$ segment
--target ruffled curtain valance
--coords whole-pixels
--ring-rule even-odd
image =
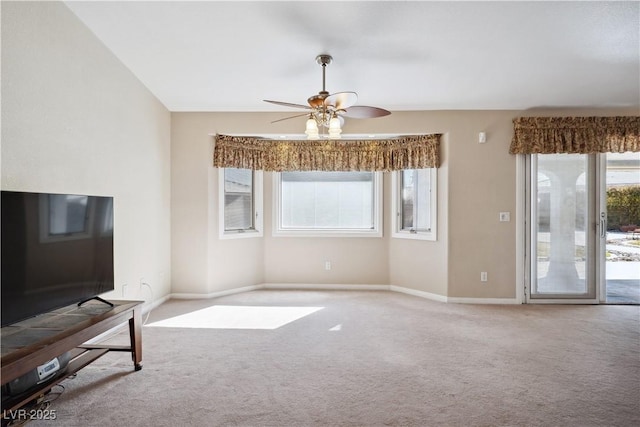
[[[222,168],[227,167],[269,171],[385,171],[439,167],[439,152],[440,134],[430,134],[428,135],[412,135],[386,139],[366,140],[280,140],[256,137],[242,136],[216,135],[215,140],[213,166]]]
[[[514,119],[514,134],[510,148],[510,154],[529,154],[578,153],[582,154],[631,151],[636,152],[640,151],[640,116],[618,116],[616,117],[522,117]]]

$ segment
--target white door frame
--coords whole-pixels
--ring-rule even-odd
[[[596,253],[596,287],[598,298],[600,303],[606,303],[607,298],[606,277],[606,250],[607,228],[607,184],[606,180],[607,164],[607,158],[606,154],[597,154],[596,169],[596,184],[599,197],[597,206]]]
[[[606,165],[603,155],[591,155],[588,159],[588,188],[593,189],[587,192],[587,201],[589,213],[588,230],[594,230],[590,237],[586,238],[585,249],[587,253],[589,270],[586,274],[587,286],[594,286],[593,297],[572,298],[568,296],[531,297],[532,281],[534,277],[533,269],[532,216],[532,179],[531,168],[535,161],[532,156],[519,154],[517,158],[516,167],[517,180],[516,185],[518,192],[516,198],[516,215],[518,223],[516,242],[517,247],[516,258],[517,265],[516,272],[518,276],[516,298],[525,303],[548,304],[597,304],[604,300],[602,295],[604,286],[600,286],[605,275],[604,254],[606,242],[606,223],[600,222],[601,206],[606,206],[606,193],[602,189],[605,185],[603,175]],[[603,229],[605,238],[601,237]]]

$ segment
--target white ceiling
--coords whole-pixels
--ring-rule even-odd
[[[370,105],[392,110],[475,109],[527,109],[545,107],[640,107],[640,2],[418,2],[408,1],[288,2],[178,2],[72,2],[66,4],[170,111],[292,111],[261,101],[271,99],[301,104],[322,89],[321,68],[314,60],[319,53],[328,53],[335,59],[327,68],[327,91],[356,91],[359,96],[358,105]]]

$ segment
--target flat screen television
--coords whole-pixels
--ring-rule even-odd
[[[72,304],[87,300],[114,289],[113,224],[113,198],[88,195],[37,193],[9,191],[1,191],[1,322],[4,326]]]

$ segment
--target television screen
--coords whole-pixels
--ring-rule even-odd
[[[114,289],[113,226],[113,197],[66,194],[53,194],[1,191],[1,322],[3,326],[71,304],[85,300]]]

